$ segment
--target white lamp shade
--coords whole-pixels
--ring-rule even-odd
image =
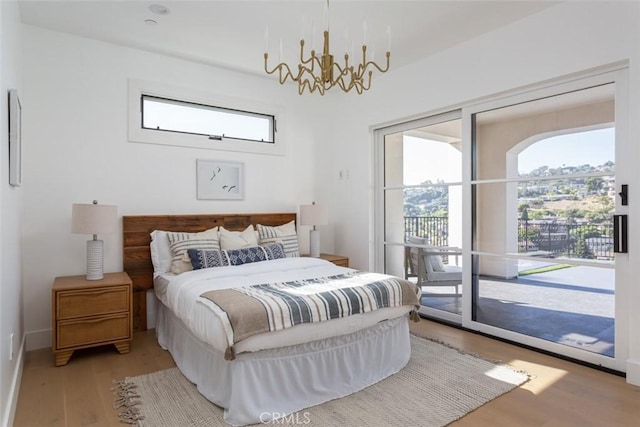
[[[72,204],[72,233],[79,234],[106,234],[115,232],[117,229],[117,206],[113,205],[85,204]]]
[[[325,206],[316,204],[310,205],[300,205],[300,225],[310,226],[327,225],[328,223],[328,214],[327,210]]]

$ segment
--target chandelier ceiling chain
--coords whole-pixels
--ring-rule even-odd
[[[384,66],[378,65],[373,59],[367,60],[366,29],[366,20],[363,24],[364,40],[361,48],[362,54],[359,64],[355,62],[355,56],[352,43],[352,53],[345,52],[343,66],[335,61],[330,49],[329,18],[329,0],[327,0],[325,8],[325,29],[323,33],[323,48],[321,54],[316,53],[312,46],[309,56],[305,59],[304,48],[305,44],[304,37],[300,41],[300,61],[295,74],[289,65],[282,61],[282,40],[280,40],[280,63],[270,70],[268,66],[268,27],[265,33],[264,69],[267,74],[277,73],[279,81],[282,85],[289,79],[298,83],[298,94],[303,94],[306,88],[310,93],[318,92],[322,95],[336,85],[345,92],[349,92],[354,88],[359,95],[370,89],[374,68],[383,74],[389,70],[390,57],[391,31],[387,26],[387,50],[385,54],[386,62]]]

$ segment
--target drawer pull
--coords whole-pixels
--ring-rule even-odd
[[[108,293],[121,292],[124,290],[122,289],[100,289],[98,290],[84,291],[80,292],[76,292],[73,294],[80,295],[96,295]]]
[[[97,323],[115,319],[124,318],[127,316],[115,316],[117,317],[100,318],[96,319],[82,320],[82,323]]]

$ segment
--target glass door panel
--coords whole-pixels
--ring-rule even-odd
[[[494,275],[482,273],[476,276],[477,294],[475,300],[474,320],[478,322],[532,337],[610,357],[614,357],[615,320],[615,272],[611,265],[604,268],[572,263],[564,259],[544,260],[490,256],[477,256],[478,272],[502,270],[513,272],[509,275]]]
[[[475,112],[471,116],[471,154],[472,246],[471,321],[478,325],[487,325],[490,333],[580,359],[612,366],[606,359],[616,357],[616,258],[613,251],[613,217],[616,207],[616,178],[615,84],[609,83],[540,98]]]
[[[461,177],[462,167],[461,144],[461,119],[439,121],[436,117],[430,124],[409,124],[403,129],[385,134],[383,142],[384,170],[384,237],[385,243],[384,262],[385,272],[409,279],[420,285],[423,291],[422,303],[425,314],[460,322],[462,291],[462,204]]]

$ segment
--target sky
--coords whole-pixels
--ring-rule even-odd
[[[458,150],[446,143],[405,136],[404,139],[404,164],[403,168],[404,178],[404,185],[417,185],[422,183],[427,180],[434,182],[441,180],[449,182],[457,182],[461,181],[461,154]]]
[[[546,139],[533,144],[522,152],[518,157],[518,170],[520,174],[529,172],[541,166],[546,165],[550,167],[571,166],[577,166],[587,164],[594,166],[602,165],[608,161],[615,161],[615,128],[602,129],[557,136]]]
[[[564,166],[577,166],[587,164],[597,166],[609,161],[615,161],[615,128],[610,128],[602,129],[556,136],[536,142],[521,152],[518,158],[518,170],[520,174],[527,173],[541,166],[557,167]],[[427,180],[434,182],[441,180],[448,182],[461,182],[461,155],[458,150],[445,143],[405,136],[404,141],[404,185],[415,185],[420,184]]]

